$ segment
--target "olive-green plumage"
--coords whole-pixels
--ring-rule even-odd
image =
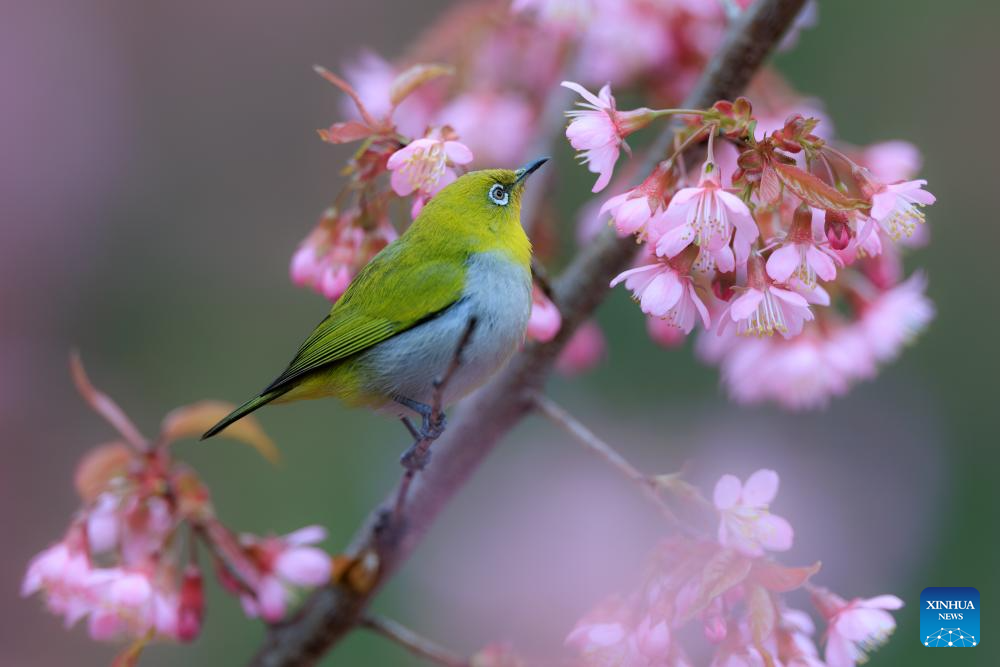
[[[397,405],[394,401],[429,403],[434,378],[443,372],[470,317],[478,321],[460,370],[446,393],[447,402],[453,402],[483,382],[514,352],[523,337],[530,308],[530,244],[520,224],[520,200],[525,178],[545,161],[540,160],[519,170],[485,170],[468,173],[435,194],[405,233],[375,256],[357,275],[329,313],[304,342],[285,371],[268,386],[205,433],[205,439],[267,403],[333,396],[348,404],[379,409]]]

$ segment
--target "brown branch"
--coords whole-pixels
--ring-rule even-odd
[[[563,429],[590,451],[598,456],[638,486],[643,495],[659,510],[666,520],[676,527],[681,528],[680,521],[658,492],[654,480],[637,469],[616,450],[600,438],[578,420],[551,399],[538,392],[533,398],[534,404],[538,411],[556,425]]]
[[[400,645],[412,653],[443,667],[469,667],[469,661],[421,636],[392,619],[371,615],[366,615],[360,621],[360,625]]]
[[[394,520],[399,522],[402,518],[409,489],[417,472],[423,469],[429,460],[431,446],[439,435],[425,431],[417,432],[407,418],[402,417],[403,423],[415,438],[415,442],[402,457],[402,463],[406,470],[398,488],[394,512]],[[449,364],[444,374],[434,380],[434,387],[429,424],[432,429],[444,426],[444,392],[462,363],[462,356],[477,326],[477,318],[470,317]]]
[[[437,444],[435,460],[413,483],[409,497],[408,519],[402,527],[384,520],[394,507],[396,492],[370,514],[353,539],[348,554],[377,554],[378,570],[369,586],[355,587],[340,583],[315,591],[291,620],[273,627],[251,664],[258,667],[302,667],[314,664],[355,625],[372,596],[408,558],[444,506],[491,451],[497,442],[531,410],[533,394],[542,388],[560,351],[577,327],[588,318],[607,293],[610,279],[629,265],[637,248],[632,238],[619,238],[608,229],[582,249],[553,288],[564,319],[560,333],[547,344],[529,344],[482,390],[471,397]],[[806,0],[758,0],[737,20],[684,106],[704,109],[719,99],[735,97],[741,92],[801,9]],[[658,141],[659,151],[652,151],[650,170],[672,145],[673,133],[669,129]]]

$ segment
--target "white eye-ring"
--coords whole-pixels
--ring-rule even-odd
[[[506,206],[509,201],[509,192],[503,185],[496,183],[489,189],[489,197],[492,202],[500,206]]]

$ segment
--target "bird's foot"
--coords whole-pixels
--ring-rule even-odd
[[[447,423],[446,415],[441,411],[435,419],[433,414],[428,414],[423,416],[420,432],[421,439],[433,441],[437,439],[444,433]]]
[[[431,457],[431,452],[429,448],[425,446],[426,440],[419,440],[406,450],[400,459],[401,465],[409,472],[417,472],[423,470],[429,462]]]

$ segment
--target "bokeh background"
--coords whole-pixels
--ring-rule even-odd
[[[27,559],[61,534],[76,503],[70,480],[79,455],[112,434],[75,394],[66,371],[69,348],[79,347],[95,382],[113,395],[148,432],[170,408],[206,397],[241,400],[278,369],[327,306],[319,296],[293,287],[286,276],[289,255],[333,196],[344,152],[320,142],[313,131],[338,117],[339,96],[311,72],[313,62],[336,67],[366,45],[393,57],[447,3],[312,0],[291,3],[5,0],[0,7],[0,515],[0,666],[107,665],[113,649],[91,643],[81,628],[67,633],[36,601],[17,598]],[[822,98],[842,137],[860,143],[889,138],[907,138],[921,147],[937,204],[929,214],[933,242],[907,261],[927,268],[938,316],[927,334],[876,380],[817,414],[733,407],[719,391],[716,372],[695,362],[689,350],[662,351],[645,339],[643,319],[620,291],[599,312],[610,342],[608,363],[577,381],[553,380],[552,392],[644,468],[668,472],[686,463],[694,480],[709,486],[720,473],[772,467],[783,475],[776,509],[798,528],[790,562],[825,561],[819,580],[847,596],[893,592],[907,600],[895,638],[872,659],[875,665],[1000,665],[1000,638],[988,635],[1000,595],[998,584],[997,409],[997,168],[997,6],[975,0],[880,2],[842,0],[821,6],[821,20],[778,65],[800,90]],[[576,618],[606,593],[626,587],[662,528],[634,491],[547,424],[532,419],[514,432],[439,520],[417,555],[379,597],[374,608],[466,652],[494,639],[508,639],[527,652],[552,653]],[[204,473],[226,522],[256,532],[285,532],[314,521],[330,528],[330,550],[345,542],[369,507],[395,483],[404,438],[397,423],[323,402],[267,410],[261,420],[285,453],[278,469],[233,442],[185,443],[177,450]],[[975,586],[981,591],[987,635],[980,648],[943,654],[918,645],[918,595],[925,586]],[[263,635],[231,599],[212,589],[206,633],[193,647],[153,647],[142,665],[232,665],[244,663]],[[324,661],[324,665],[419,665],[396,647],[359,630]],[[558,154],[561,198],[571,205],[589,181],[564,148]]]

